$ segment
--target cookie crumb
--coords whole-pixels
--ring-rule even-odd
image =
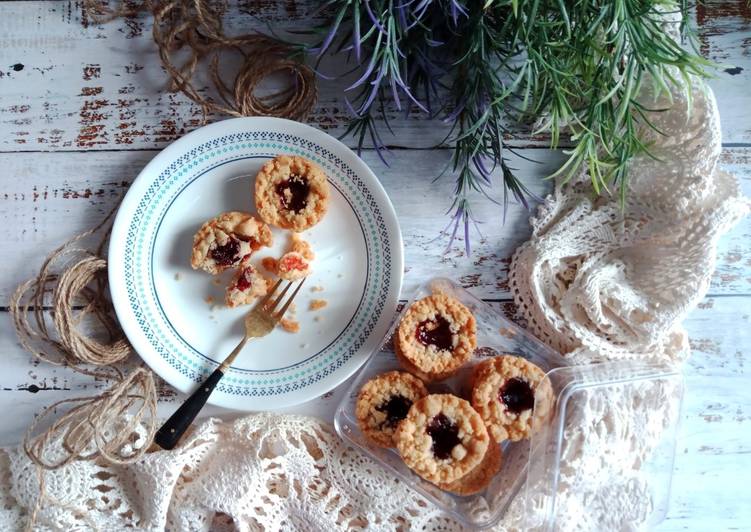
[[[302,239],[300,235],[296,233],[292,233],[291,240],[290,251],[297,252],[301,254],[305,259],[310,261],[315,259],[315,255],[312,249],[310,243]]]
[[[312,292],[320,292],[324,291],[324,287],[319,285],[315,286],[312,286],[310,290]]]
[[[264,257],[261,262],[263,268],[272,273],[276,274],[277,270],[277,259],[270,257]]]
[[[290,319],[282,318],[279,323],[282,328],[286,331],[291,333],[295,333],[299,332],[300,328],[299,322]]]
[[[241,268],[236,271],[225,291],[225,303],[228,307],[232,308],[253,303],[259,297],[267,294],[269,287],[269,281],[262,275],[249,263],[245,262]]]
[[[176,281],[180,281],[181,277],[180,273],[179,272],[174,274],[174,280]]]
[[[210,305],[212,305],[213,304],[215,300],[213,296],[210,295],[205,298],[205,302]]]
[[[313,299],[312,301],[311,299],[309,306],[309,310],[314,311],[316,311],[326,307],[329,303],[325,300],[321,299]]]
[[[219,286],[223,284],[221,279],[217,278],[216,278],[212,280],[212,281],[214,285]]]

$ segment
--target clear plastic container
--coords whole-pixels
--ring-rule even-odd
[[[637,391],[662,380],[669,383],[678,395],[682,395],[682,381],[679,373],[667,367],[626,362],[578,366],[569,366],[564,358],[527,332],[508,320],[498,311],[448,279],[434,279],[421,286],[393,323],[380,349],[374,353],[361,371],[338,407],[335,416],[335,427],[340,436],[363,451],[419,493],[464,524],[477,528],[491,527],[501,521],[513,502],[517,514],[521,503],[530,518],[526,525],[553,530],[563,507],[555,501],[562,482],[571,482],[571,476],[561,476],[562,453],[566,452],[566,438],[581,420],[581,407],[594,401],[605,409],[612,396],[628,402],[629,386]],[[470,309],[477,321],[477,347],[474,358],[455,375],[446,380],[428,385],[430,393],[453,393],[462,397],[468,397],[468,379],[474,365],[490,356],[508,352],[526,358],[546,372],[552,386],[556,402],[552,418],[536,430],[531,440],[502,443],[503,460],[501,469],[484,491],[476,495],[460,496],[444,491],[419,477],[408,468],[394,449],[386,449],[370,444],[358,427],[355,412],[356,401],[360,389],[366,381],[381,373],[395,369],[402,369],[393,352],[392,336],[401,317],[411,303],[436,291],[441,291],[455,297]],[[654,486],[652,512],[648,519],[652,525],[664,518],[668,496],[679,413],[671,412],[654,452],[639,465]]]
[[[557,397],[555,415],[551,421],[538,428],[531,438],[525,495],[526,513],[528,526],[545,531],[567,528],[563,523],[586,517],[600,530],[627,528],[626,518],[642,529],[650,530],[662,521],[667,513],[683,393],[683,378],[679,370],[666,364],[635,361],[622,361],[580,366],[559,367],[547,373]],[[575,516],[576,510],[561,492],[565,488],[590,487],[594,485],[603,492],[603,498],[589,502],[588,516]],[[622,498],[615,500],[608,494],[619,490],[629,492],[642,506],[627,512],[617,507]]]

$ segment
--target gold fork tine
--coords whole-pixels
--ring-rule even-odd
[[[284,305],[274,316],[275,319],[281,319],[286,311],[293,301],[305,281],[305,278],[303,278],[298,285],[287,301]],[[280,298],[281,300],[281,295]]]
[[[282,279],[279,279],[268,292],[265,296],[257,305],[261,308],[265,307],[271,298],[282,283]]]
[[[280,303],[283,298],[293,284],[292,282],[288,282],[280,294],[275,299],[271,304],[263,308],[270,314],[274,313],[273,312]]]

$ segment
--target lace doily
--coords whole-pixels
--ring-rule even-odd
[[[661,357],[679,361],[688,355],[688,339],[681,322],[707,292],[715,264],[717,240],[750,211],[751,203],[742,195],[735,177],[716,168],[721,149],[719,116],[712,90],[697,83],[690,99],[680,90],[656,100],[648,95],[641,96],[646,107],[669,110],[650,115],[658,132],[650,130],[648,136],[652,157],[645,155],[634,158],[629,169],[629,189],[623,206],[617,197],[593,197],[588,176],[556,189],[539,208],[537,216],[531,220],[532,238],[516,250],[510,268],[510,286],[515,301],[534,334],[579,364],[614,359]]]
[[[231,530],[271,530],[321,531],[341,528],[383,530],[393,530],[403,525],[418,530],[446,530],[452,528],[452,522],[371,460],[349,447],[324,423],[315,419],[289,415],[259,414],[228,422],[212,419],[204,420],[175,450],[150,453],[128,467],[81,461],[60,470],[45,472],[46,495],[36,518],[35,530],[157,530],[186,531]],[[3,503],[0,513],[0,530],[15,530],[28,517],[26,509],[33,508],[39,495],[39,484],[36,470],[21,450],[5,451],[0,458],[0,498]]]
[[[123,466],[83,460],[58,470],[43,472],[46,490],[33,527],[40,532],[57,531],[121,530],[207,532],[277,530],[306,532],[349,530],[446,532],[464,530],[460,524],[445,515],[359,451],[347,446],[326,424],[313,418],[272,414],[258,414],[227,422],[215,419],[203,420],[175,450],[148,453],[133,464]],[[586,521],[575,520],[576,528],[595,531],[612,514],[613,506],[604,505],[598,491],[604,488],[611,494],[646,489],[635,473],[624,475],[624,471],[637,468],[643,456],[633,452],[635,440],[659,432],[662,421],[645,416],[641,435],[630,429],[633,421],[622,416],[627,404],[604,401],[594,393],[576,414],[576,421],[567,437],[563,455],[571,459],[562,471],[563,498],[559,498],[560,512],[573,518],[586,515]],[[0,530],[18,530],[26,523],[39,495],[38,471],[21,450],[0,451]],[[532,530],[539,521],[539,507],[526,508],[523,496],[516,499],[496,531]],[[640,505],[622,511],[620,525],[638,524],[650,509],[648,501],[642,500]],[[624,468],[611,467],[613,477],[592,474],[625,452],[629,452],[629,465]],[[623,396],[651,402],[666,399],[665,395],[651,396],[632,390]],[[615,429],[609,434],[596,429],[605,418]],[[601,502],[581,515],[580,510],[587,501]],[[580,452],[597,448],[603,453]],[[632,499],[621,499],[622,506]]]

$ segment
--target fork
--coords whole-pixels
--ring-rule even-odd
[[[163,449],[168,450],[173,449],[205,404],[216,386],[250,339],[263,337],[271,332],[284,315],[302,286],[304,278],[297,286],[287,301],[277,310],[282,300],[294,283],[289,282],[274,301],[270,303],[275,293],[282,283],[281,278],[267,294],[244,318],[245,332],[243,339],[223,361],[219,366],[172,415],[155,434],[154,442]]]

